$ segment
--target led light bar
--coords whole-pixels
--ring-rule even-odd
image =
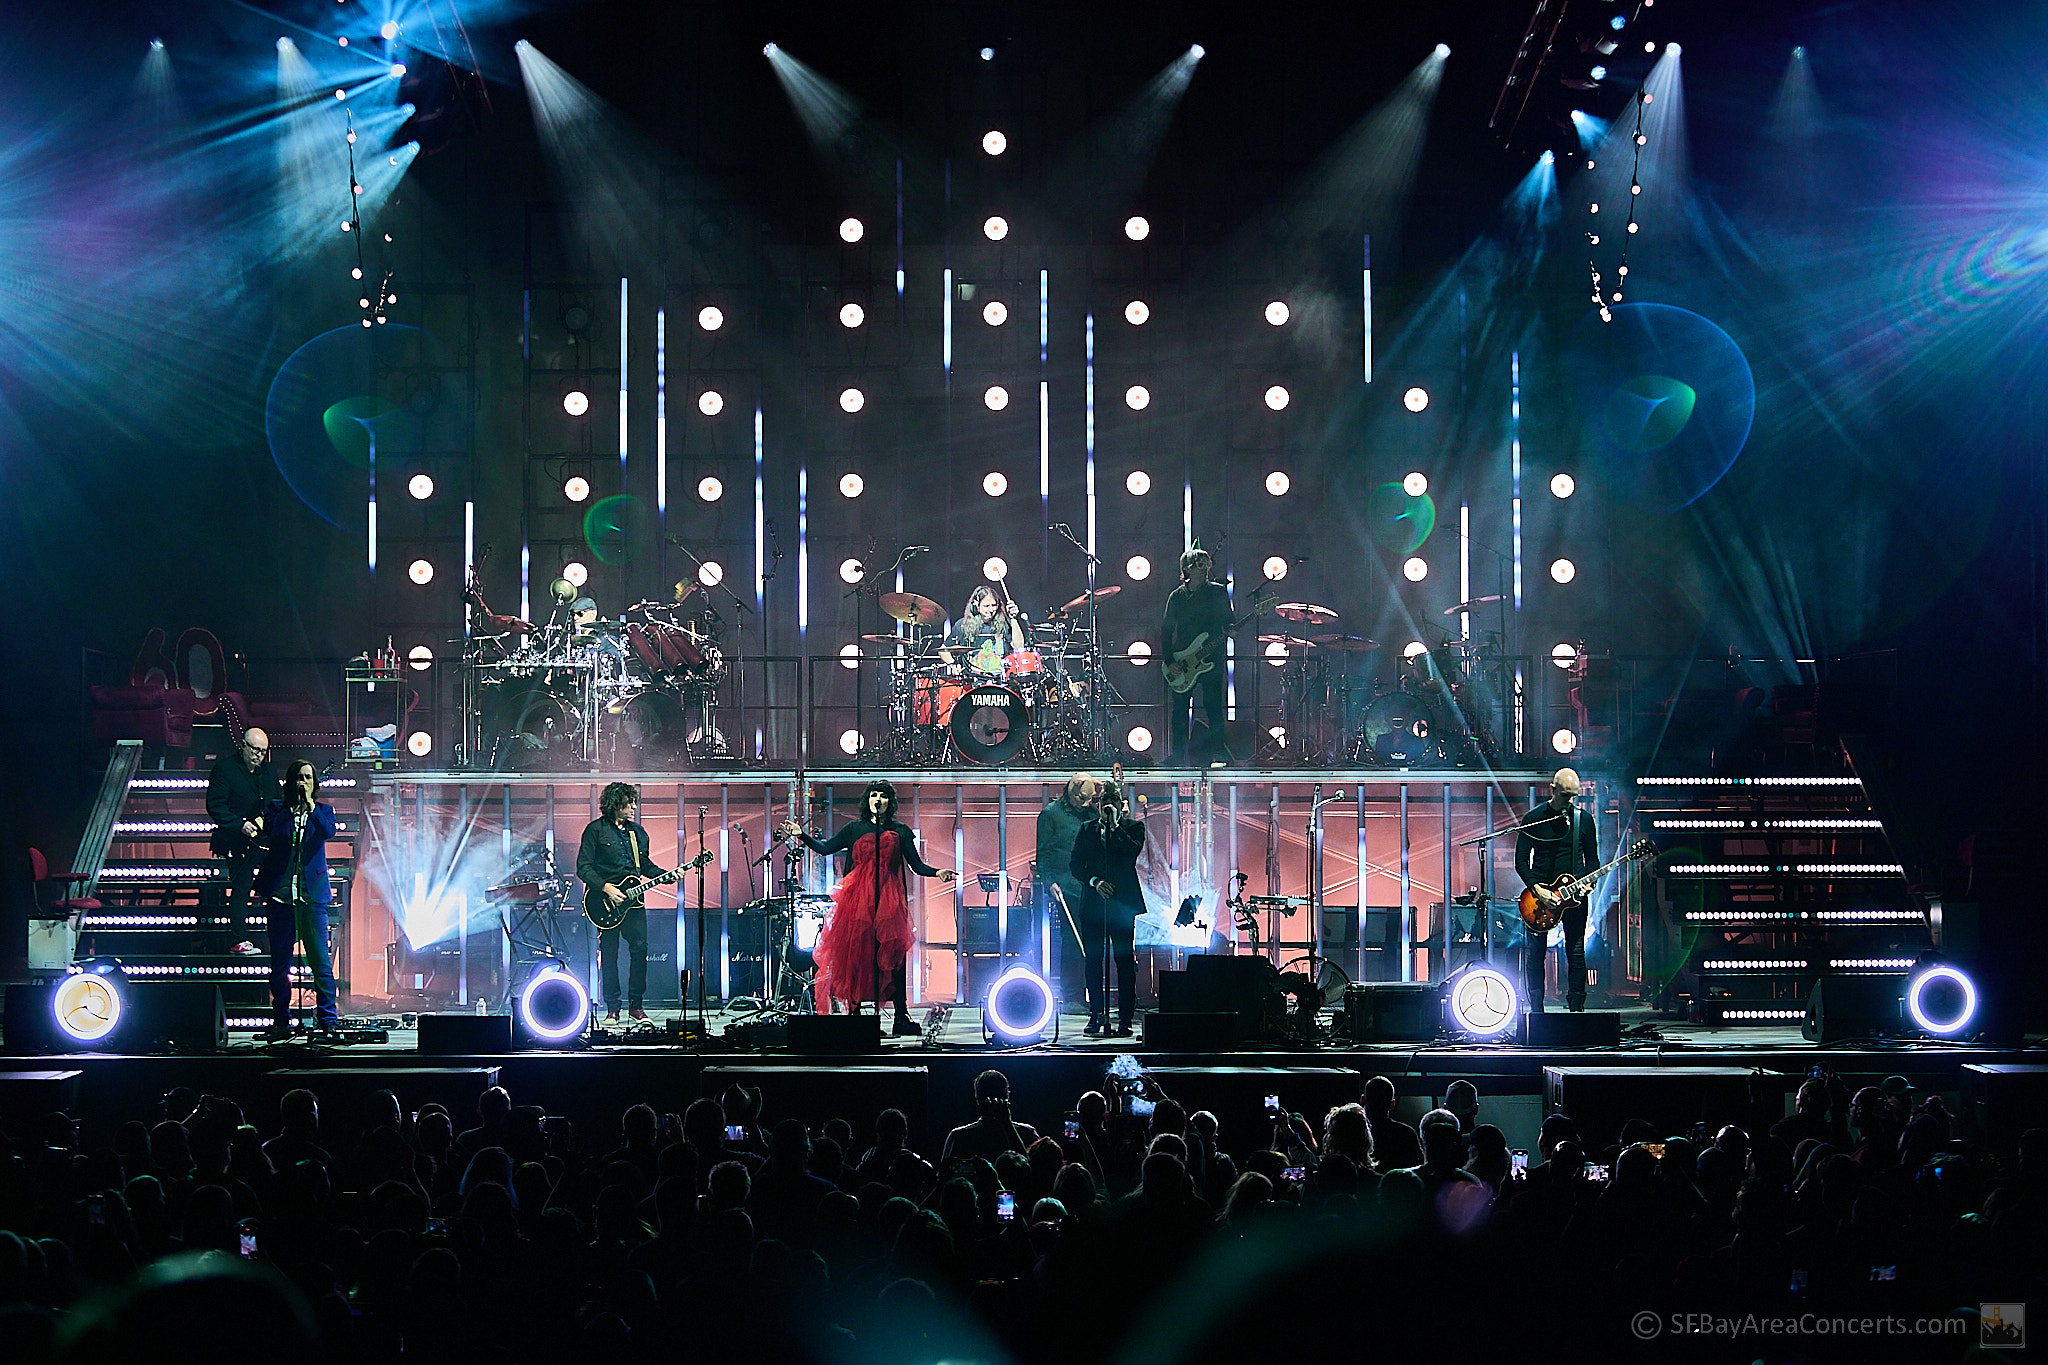
[[[225,869],[219,865],[203,864],[190,865],[172,864],[168,865],[133,865],[106,867],[100,871],[100,880],[156,880],[193,878],[205,880],[224,879]]]
[[[1886,971],[1904,971],[1910,969],[1918,959],[1909,957],[1890,957],[1886,958],[1854,958],[1830,959],[1828,964],[1831,969],[1842,970]]]
[[[270,974],[270,967],[265,963],[252,962],[247,964],[223,965],[183,965],[168,963],[123,964],[123,971],[130,977],[159,977],[182,976],[263,978]],[[311,980],[310,967],[294,965],[292,975],[294,979]]]
[[[1781,829],[1826,830],[1882,829],[1882,822],[1876,819],[1852,818],[1788,818],[1756,819],[1693,817],[1657,817],[1651,821],[1652,828],[1682,830],[1736,830]]]
[[[131,790],[153,791],[200,790],[208,786],[208,778],[135,777],[130,779],[128,785]]]
[[[1906,909],[1789,911],[1758,908],[1753,910],[1698,910],[1685,912],[1684,919],[1690,922],[1754,922],[1810,920],[1840,922],[1918,922],[1925,919],[1921,911]]]
[[[172,835],[186,834],[195,835],[209,835],[217,828],[211,821],[191,820],[144,820],[140,821],[117,821],[112,828],[115,836],[126,835],[157,834]]]
[[[1668,867],[1667,871],[1673,875],[1719,875],[1742,874],[1766,874],[1788,870],[1786,865],[1762,863],[1702,863],[1698,864],[1676,864]]]
[[[1894,863],[1800,863],[1795,869],[1803,875],[1903,875],[1904,869],[1902,864]]]
[[[1903,875],[1903,865],[1894,863],[1730,863],[1671,864],[1666,870],[1673,875],[1736,875],[1781,874],[1809,876],[1880,875]]]
[[[198,916],[172,915],[85,914],[80,921],[80,929],[107,928],[162,928],[195,927],[202,922]],[[226,923],[224,919],[208,918],[207,923]]]
[[[1718,1010],[1718,1017],[1725,1021],[1779,1021],[1804,1020],[1805,1012],[1804,1008],[1733,1008]]]
[[[1682,777],[1640,776],[1635,780],[1639,787],[1739,787],[1743,786],[1788,788],[1795,787],[1862,787],[1860,779],[1847,776]]]
[[[1743,971],[1805,970],[1811,965],[1806,959],[1706,959],[1699,964],[1700,970],[1715,971]]]

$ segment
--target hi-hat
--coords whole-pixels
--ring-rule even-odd
[[[1258,636],[1258,642],[1266,644],[1280,644],[1293,648],[1307,649],[1315,647],[1316,641],[1287,634],[1271,633]]]
[[[1445,617],[1453,616],[1468,612],[1480,606],[1503,601],[1503,594],[1492,594],[1474,598],[1447,608],[1442,613]]]
[[[1375,650],[1380,647],[1377,641],[1364,637],[1341,634],[1325,634],[1314,637],[1314,641],[1319,647],[1337,652],[1361,653]]]
[[[1324,626],[1336,623],[1340,618],[1338,612],[1333,608],[1305,602],[1280,603],[1273,609],[1277,615],[1284,619],[1311,626]]]
[[[1056,610],[1063,612],[1069,612],[1086,608],[1091,595],[1088,591],[1083,593]],[[1093,589],[1092,597],[1098,602],[1119,594],[1122,590],[1122,585],[1110,585]]]
[[[907,637],[894,634],[876,633],[867,633],[859,637],[864,641],[889,645],[908,645],[913,642]]]
[[[914,593],[891,592],[881,594],[878,600],[882,611],[893,619],[929,627],[945,623],[947,613],[935,600]]]

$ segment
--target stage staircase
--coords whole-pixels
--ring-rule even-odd
[[[128,979],[139,986],[154,981],[218,981],[231,1032],[254,1032],[270,1025],[267,921],[257,905],[239,926],[228,917],[226,867],[208,848],[214,825],[205,812],[206,774],[194,770],[139,769],[117,749],[106,776],[106,784],[81,843],[81,859],[100,853],[98,862],[78,869],[96,874],[92,892],[102,906],[75,919],[77,958],[117,957]],[[337,838],[327,846],[336,902],[330,918],[337,977],[346,977],[348,910],[362,825],[358,778],[331,775],[321,782],[320,798],[336,808]],[[309,990],[294,998],[295,1016],[310,1017],[313,1002]],[[310,971],[295,964],[294,981],[310,986]]]
[[[1934,946],[1929,905],[1916,889],[1868,795],[1853,770],[1823,774],[1636,778],[1634,825],[1662,851],[1653,865],[1654,893],[1644,913],[1664,915],[1664,962],[1644,962],[1646,986],[1663,982],[1653,999],[1699,1023],[1782,1027],[1802,1020],[1814,982],[1822,976],[1905,976]]]

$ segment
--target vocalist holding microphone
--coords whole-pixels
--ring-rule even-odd
[[[1075,837],[1069,870],[1076,881],[1089,889],[1082,908],[1080,927],[1086,952],[1090,1021],[1084,1032],[1088,1036],[1130,1037],[1135,1013],[1136,971],[1134,921],[1146,908],[1135,865],[1146,844],[1143,821],[1130,818],[1120,765],[1116,765],[1111,781],[1102,787],[1095,821],[1083,825]],[[1113,956],[1117,979],[1117,1024],[1109,1026],[1109,965]]]

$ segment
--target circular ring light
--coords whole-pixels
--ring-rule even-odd
[[[568,478],[563,485],[564,497],[573,502],[583,502],[590,496],[591,487],[587,479],[579,475]]]
[[[699,583],[706,587],[714,587],[722,583],[724,576],[723,566],[717,561],[708,559],[699,566],[697,576]]]
[[[1001,497],[1007,492],[1008,484],[1006,475],[999,471],[992,471],[985,475],[982,484],[982,489],[987,496],[994,497]]]
[[[861,646],[857,641],[842,646],[839,651],[839,656],[842,667],[851,671],[855,671],[859,669]]]
[[[434,662],[434,654],[431,646],[424,644],[412,646],[408,653],[409,666],[415,671],[428,671]]]
[[[56,1025],[65,1037],[77,1043],[92,1044],[106,1039],[119,1025],[123,1011],[122,995],[116,976],[98,972],[75,972],[62,979],[53,995],[53,1011]]]
[[[1955,967],[1944,965],[1926,967],[1913,977],[1907,989],[1905,1001],[1908,1014],[1915,1026],[1925,1032],[1939,1036],[1949,1036],[1961,1032],[1973,1021],[1978,1005],[1977,990],[1969,977]],[[1936,992],[1935,998],[1929,999],[1930,988]]]
[[[1419,556],[1411,556],[1404,560],[1402,568],[1403,575],[1408,581],[1415,582],[1423,581],[1428,575],[1428,563]]]
[[[982,566],[983,575],[988,581],[1000,583],[1007,578],[1008,568],[1006,561],[1000,557],[992,557],[986,558]]]
[[[1513,1028],[1519,1013],[1518,991],[1511,979],[1494,967],[1481,965],[1470,968],[1454,977],[1449,987],[1448,1000],[1452,1022],[1462,1031],[1476,1038],[1492,1038]]]
[[[984,1000],[984,1014],[992,1032],[1007,1042],[1034,1041],[1051,1024],[1055,1010],[1053,994],[1047,982],[1028,968],[1018,964],[1003,973],[991,986]]]
[[[564,565],[562,572],[563,579],[575,587],[580,588],[588,582],[588,571],[585,565],[577,561],[572,561]]]
[[[591,999],[582,983],[559,961],[551,960],[540,965],[521,990],[518,1003],[521,1026],[537,1040],[554,1043],[566,1041],[581,1034],[588,1023]]]
[[[424,585],[430,582],[434,576],[434,567],[430,561],[423,559],[417,559],[412,561],[408,569],[408,575],[415,584]]]
[[[1149,661],[1152,657],[1152,648],[1148,642],[1143,640],[1133,640],[1126,647],[1126,657],[1128,662],[1134,665],[1141,665]]]
[[[1269,556],[1262,564],[1262,573],[1267,580],[1276,582],[1284,579],[1288,575],[1288,561],[1282,556]]]
[[[859,558],[847,558],[841,562],[838,571],[841,581],[848,584],[858,584],[865,575],[864,563]]]
[[[1560,755],[1569,755],[1578,748],[1578,740],[1574,731],[1568,728],[1560,728],[1553,733],[1550,740],[1552,749]]]
[[[838,402],[843,411],[849,414],[859,413],[864,406],[865,400],[864,393],[859,388],[850,387],[843,390],[839,396]]]

